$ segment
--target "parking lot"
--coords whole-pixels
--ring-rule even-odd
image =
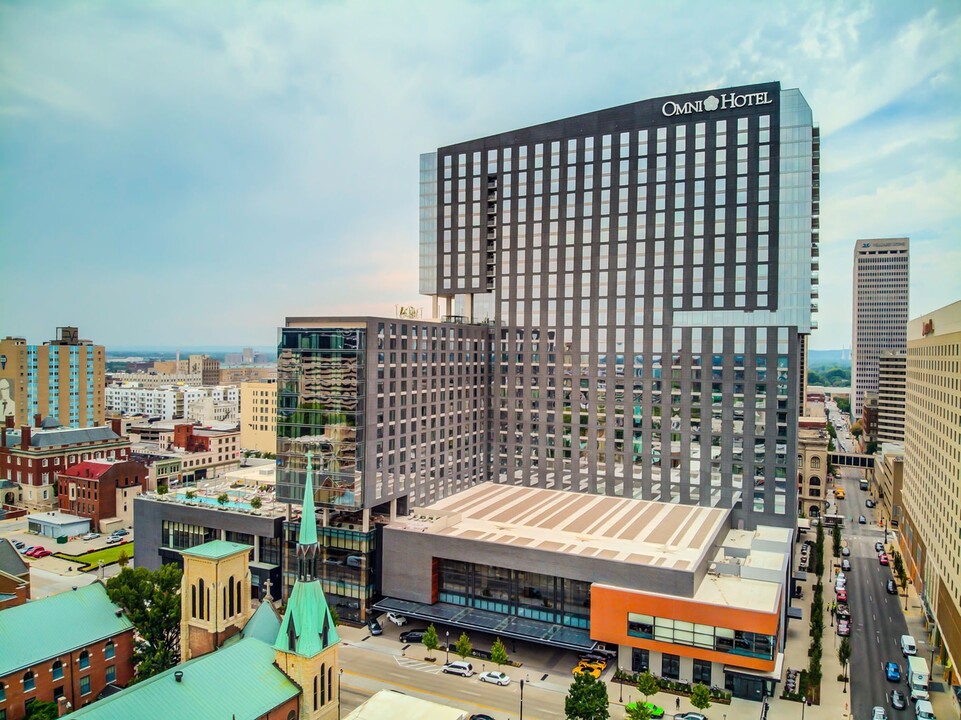
[[[62,576],[74,576],[82,573],[83,562],[55,557],[55,554],[78,556],[112,547],[126,547],[131,561],[133,556],[133,532],[129,529],[127,535],[122,538],[123,542],[107,544],[108,535],[103,535],[86,541],[78,537],[69,539],[66,543],[58,543],[56,539],[29,532],[26,527],[26,522],[21,520],[0,522],[0,537],[24,544],[24,549],[40,546],[51,552],[49,556],[38,558],[26,557],[21,550],[21,558],[31,566],[31,572],[35,569]]]

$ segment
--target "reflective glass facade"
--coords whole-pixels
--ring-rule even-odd
[[[438,562],[438,601],[545,622],[579,628],[588,628],[590,617],[590,582],[440,558]]]
[[[730,506],[743,497],[739,515],[749,527],[761,522],[787,525],[795,506],[794,463],[800,390],[801,337],[811,330],[817,144],[810,111],[799,92],[774,83],[670,98],[684,113],[668,113],[666,99],[646,101],[445,147],[422,157],[422,218],[437,217],[432,249],[421,235],[421,289],[445,309],[483,321],[489,307],[494,321],[493,477],[500,482],[675,502]]]

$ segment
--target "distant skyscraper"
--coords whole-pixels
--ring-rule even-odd
[[[877,439],[879,443],[889,442],[902,443],[904,439],[904,422],[906,375],[906,352],[899,350],[883,350],[879,358],[878,419]]]
[[[865,392],[877,393],[878,388],[878,367],[880,353],[884,350],[904,350],[906,346],[906,327],[908,318],[909,238],[891,238],[887,239],[863,239],[856,242],[854,253],[853,299],[852,384],[854,394],[852,410],[855,419],[861,416]]]
[[[59,327],[56,338],[41,345],[28,345],[25,338],[7,337],[0,341],[0,418],[13,417],[17,426],[34,424],[34,415],[55,418],[63,427],[90,427],[105,424],[105,347],[80,339],[77,327]]]
[[[770,83],[644,101],[443,147],[421,156],[421,292],[433,297],[434,315],[493,321],[492,472],[498,482],[691,504],[731,506],[744,498],[737,516],[747,524],[792,524],[796,509],[796,433],[803,385],[801,374],[804,338],[812,329],[812,266],[817,256],[819,141],[810,108],[799,91]]]

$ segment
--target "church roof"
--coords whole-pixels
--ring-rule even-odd
[[[280,617],[270,602],[263,602],[248,620],[240,634],[241,637],[253,637],[271,645],[276,639],[281,626],[281,621]]]
[[[275,648],[284,652],[292,652],[303,657],[312,657],[340,641],[320,582],[316,579],[309,582],[296,581],[293,587],[281,626],[276,636]],[[327,629],[325,641],[325,625]]]
[[[221,559],[240,552],[250,552],[251,546],[239,543],[219,540],[213,540],[191,548],[187,548],[180,551],[182,555],[186,555],[194,557],[199,557],[216,560]]]
[[[122,691],[76,711],[66,717],[87,720],[168,720],[172,718],[233,718],[237,720],[253,720],[267,716],[268,712],[300,694],[299,688],[274,665],[275,653],[271,646],[255,638],[247,638],[236,643],[169,669]],[[182,673],[181,682],[176,681],[176,672]]]

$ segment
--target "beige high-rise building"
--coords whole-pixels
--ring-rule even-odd
[[[58,327],[56,338],[41,345],[30,345],[24,338],[8,336],[0,341],[0,421],[7,417],[13,417],[16,426],[35,424],[34,419],[36,415],[55,418],[63,427],[91,427],[105,424],[105,351],[104,346],[94,344],[89,340],[81,340],[77,327]]]
[[[877,442],[882,443],[888,442],[901,443],[904,438],[904,418],[906,375],[906,352],[899,350],[884,350],[879,356],[878,392]]]
[[[797,459],[798,485],[798,513],[811,518],[821,517],[827,509],[828,458],[829,436],[824,406],[824,395],[808,398],[805,407],[805,415],[799,418],[798,427],[798,455]]]
[[[263,452],[276,453],[277,434],[276,430],[277,410],[277,386],[275,378],[245,382],[241,384],[240,411],[240,444],[243,449]]]
[[[905,416],[905,454],[902,496],[905,516],[901,525],[905,563],[918,590],[928,616],[935,618],[930,627],[931,643],[938,648],[937,656],[945,665],[945,681],[947,685],[957,684],[957,666],[961,659],[961,515],[961,305],[960,301],[912,320],[907,326],[907,378]]]
[[[853,269],[852,410],[854,420],[861,417],[864,393],[876,393],[878,389],[878,361],[883,350],[903,350],[905,346],[905,329],[908,319],[909,238],[859,239],[855,244]]]

